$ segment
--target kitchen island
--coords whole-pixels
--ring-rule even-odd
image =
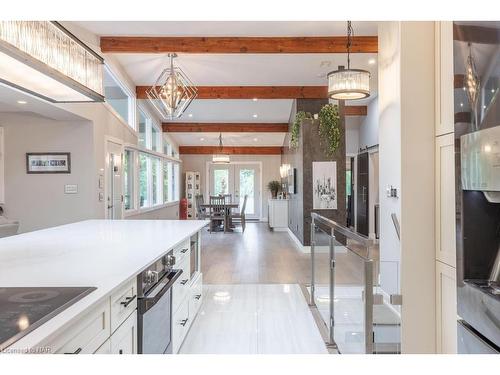
[[[172,313],[175,317],[176,304],[184,303],[183,298],[189,303],[189,287],[193,288],[200,303],[201,279],[199,256],[200,249],[199,232],[207,223],[206,221],[150,220],[89,220],[0,239],[0,288],[19,287],[92,287],[96,289],[8,347],[5,352],[17,353],[21,352],[88,353],[114,353],[112,338],[121,326],[128,325],[132,334],[129,345],[135,346],[129,352],[136,352],[136,337],[137,275],[171,251],[189,268],[182,271],[189,276],[182,284],[186,290],[185,294],[177,293],[178,300],[173,302]],[[174,326],[172,334],[175,340],[173,352],[177,351],[188,329],[184,324],[182,333],[176,332]],[[190,271],[189,258],[196,259],[195,269]],[[192,238],[197,238],[196,246],[192,248]],[[178,311],[189,309],[182,307]]]

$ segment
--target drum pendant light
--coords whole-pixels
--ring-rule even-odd
[[[347,69],[341,69],[328,73],[328,94],[329,98],[339,100],[353,100],[366,98],[370,96],[370,89],[369,85],[370,77],[370,72],[359,69],[350,69],[350,50],[352,43],[352,39],[353,31],[351,21],[347,21],[347,43],[346,47],[347,51]]]

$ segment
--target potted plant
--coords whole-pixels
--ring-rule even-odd
[[[267,186],[268,190],[271,191],[272,197],[274,199],[278,198],[277,197],[277,195],[281,187],[281,185],[279,181],[273,180],[274,181],[270,181]]]

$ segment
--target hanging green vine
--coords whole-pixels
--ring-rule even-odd
[[[292,125],[290,143],[290,147],[294,149],[298,147],[299,143],[300,129],[301,124],[304,119],[310,119],[313,117],[310,113],[302,111],[298,111],[296,115],[294,121]]]
[[[338,107],[337,105],[329,104],[323,106],[319,113],[319,134],[322,140],[322,143],[325,144],[328,157],[333,155],[339,147],[342,134],[342,129],[340,125],[340,117]]]

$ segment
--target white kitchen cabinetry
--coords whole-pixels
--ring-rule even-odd
[[[41,346],[50,348],[50,353],[67,354],[91,354],[98,350],[101,346],[110,336],[110,303],[108,298],[74,324],[42,345]]]
[[[436,292],[437,344],[437,352],[444,354],[457,354],[457,305],[456,282],[456,269],[439,261],[436,261]]]
[[[137,311],[134,311],[112,335],[110,339],[110,346],[112,354],[137,354]]]
[[[172,299],[172,310],[173,314],[172,327],[172,350],[175,355],[178,352],[199,310],[202,300],[202,276],[200,266],[200,234],[196,233],[190,240],[174,249],[174,254],[176,257],[176,267],[184,271],[173,286]],[[191,270],[193,270],[193,274],[191,278]],[[188,249],[188,251],[183,250]]]
[[[452,267],[456,267],[456,216],[455,193],[455,170],[454,133],[436,137],[436,151],[435,155],[436,167],[436,174],[435,178],[436,188],[436,259]]]
[[[286,230],[288,227],[288,199],[268,199],[268,219],[269,227],[274,230]]]
[[[456,260],[456,224],[455,179],[454,98],[453,39],[453,22],[435,22],[435,58],[436,88],[435,95],[435,185],[435,225],[436,307],[436,353],[456,353],[457,347],[457,321]]]
[[[436,126],[435,132],[436,136],[454,132],[454,108],[453,104],[454,96],[453,45],[453,22],[449,21],[441,21],[435,23],[435,63],[436,85],[436,103],[435,108]]]

